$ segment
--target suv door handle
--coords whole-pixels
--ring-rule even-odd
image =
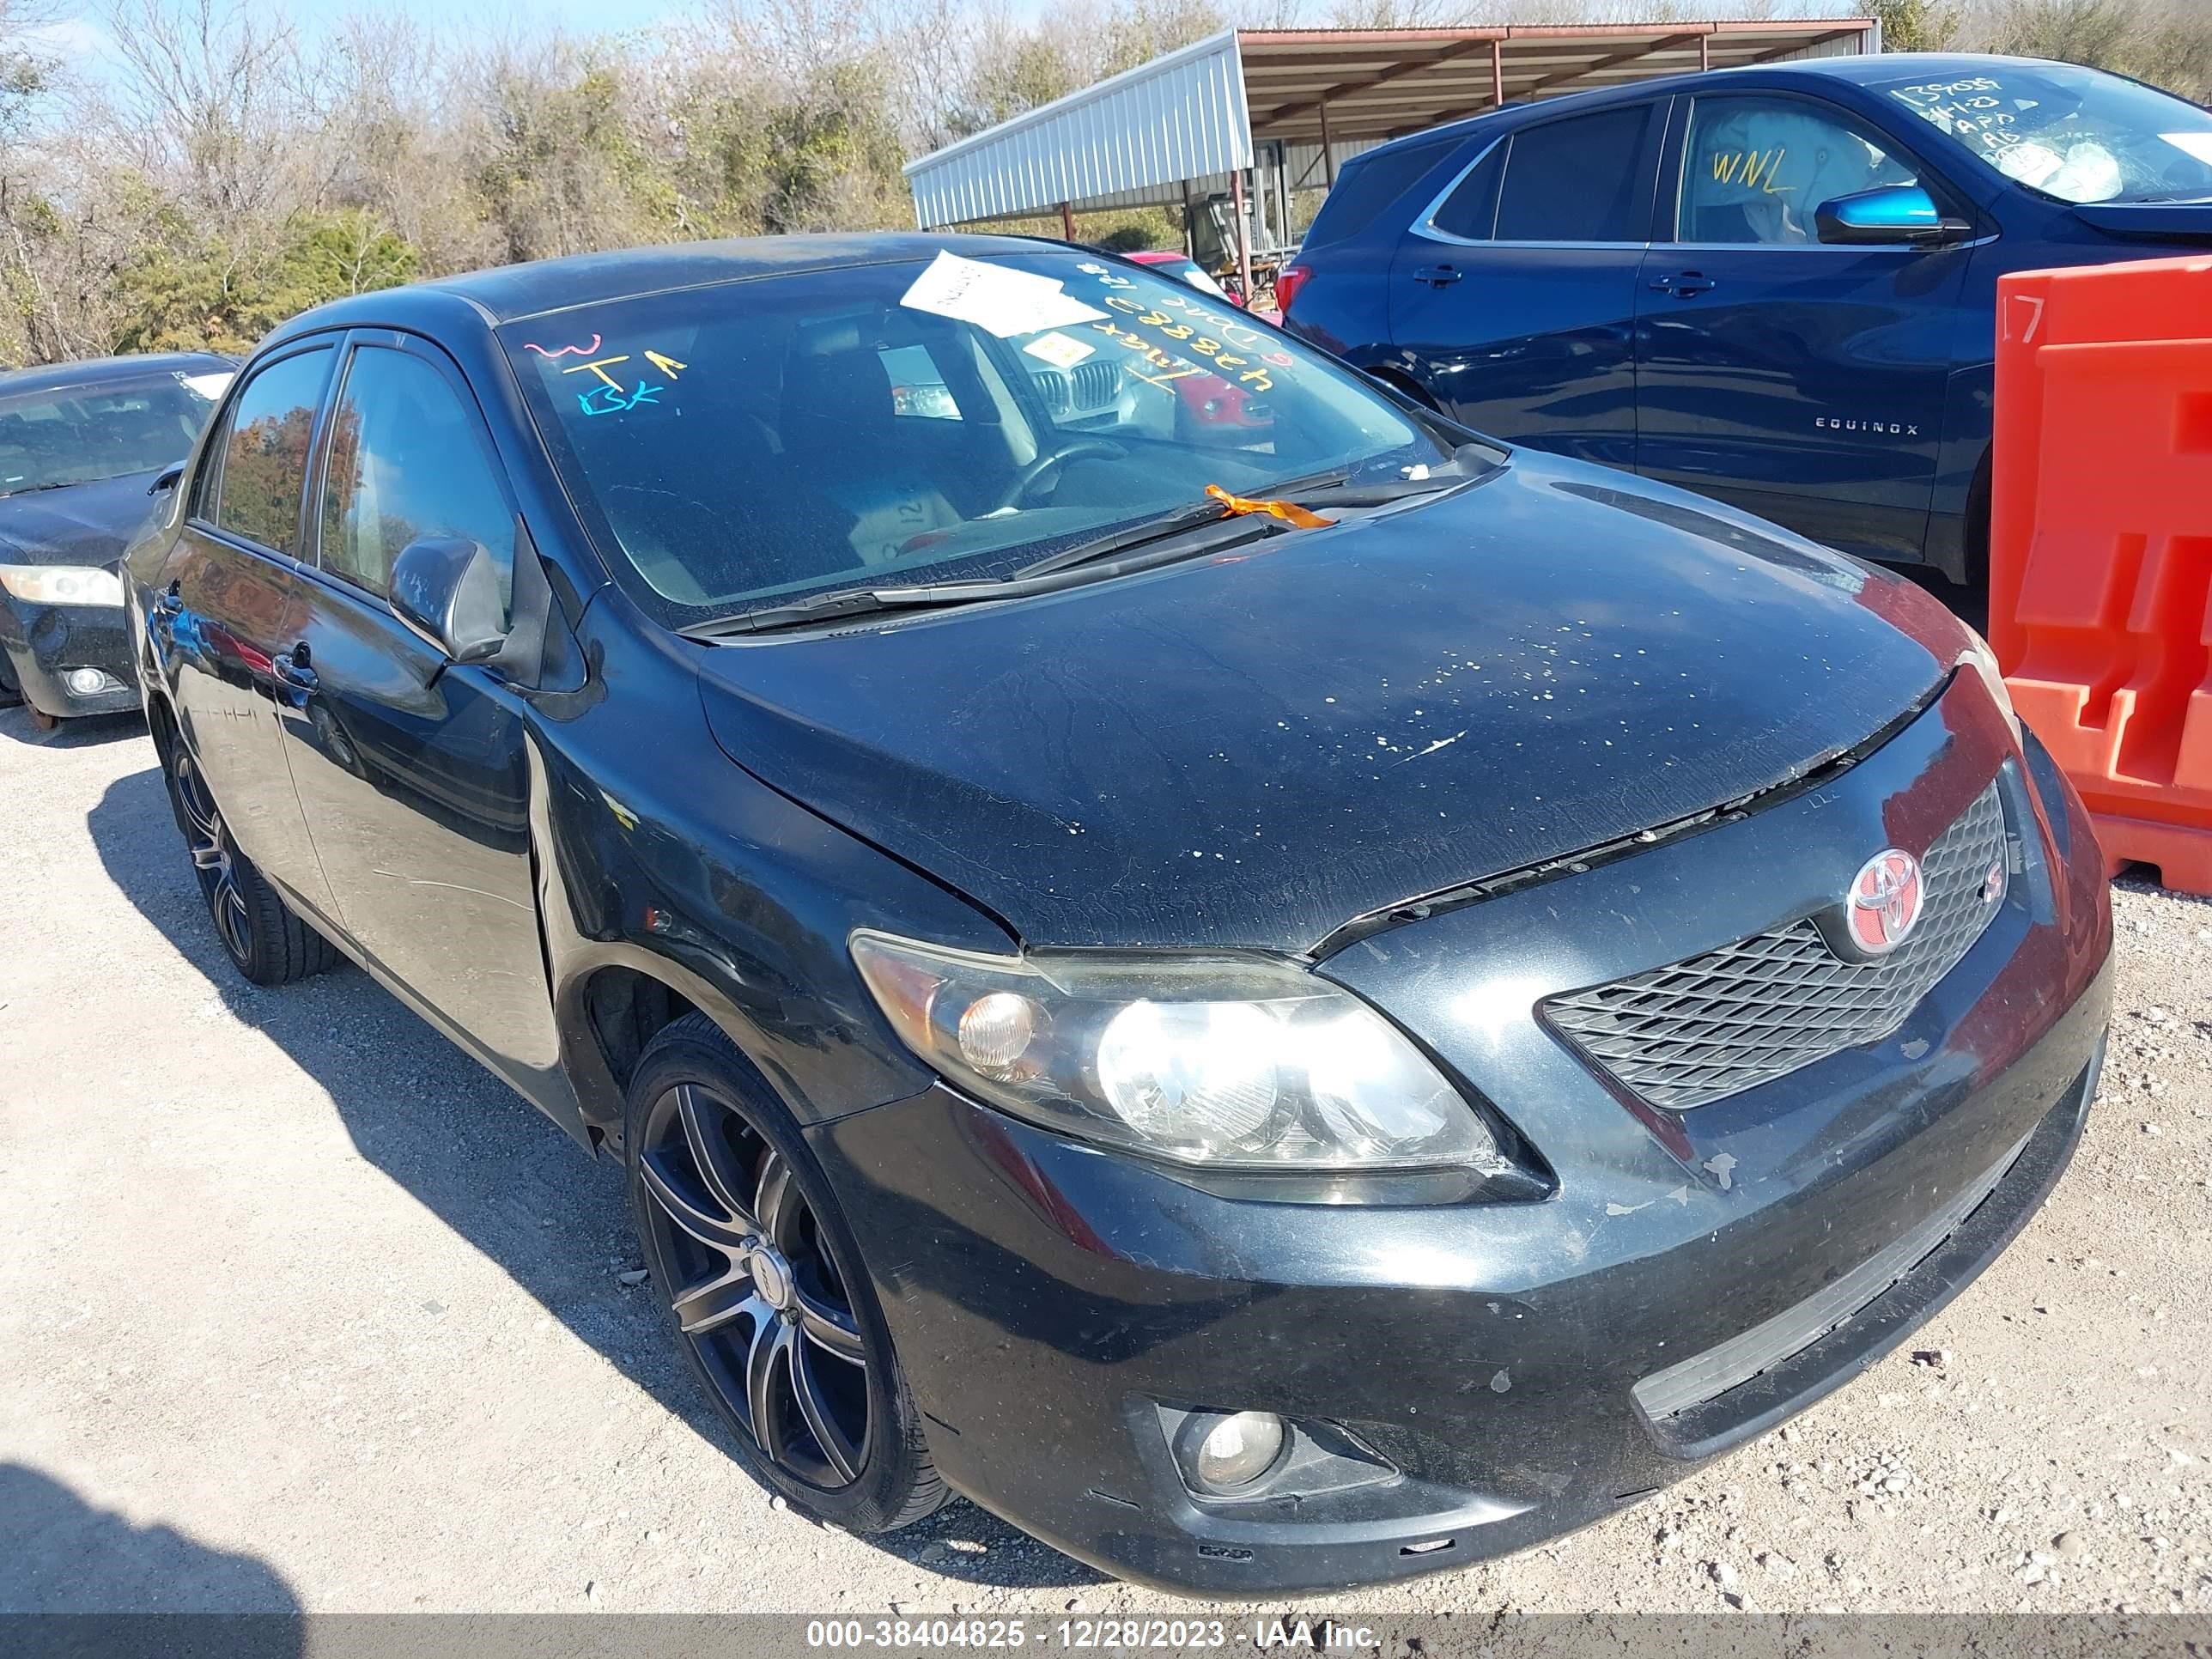
[[[307,645],[303,643],[295,647],[291,652],[278,654],[273,660],[273,668],[276,678],[284,684],[296,689],[312,691],[319,686],[319,677],[311,665],[311,654]]]
[[[1716,281],[1696,271],[1688,271],[1677,274],[1662,275],[1650,280],[1649,287],[1654,290],[1670,294],[1680,298],[1693,297],[1711,291],[1717,285]]]
[[[1460,281],[1464,273],[1451,264],[1439,264],[1420,268],[1413,274],[1416,281],[1438,289]]]

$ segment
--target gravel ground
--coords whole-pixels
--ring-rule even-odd
[[[0,1610],[208,1608],[1099,1613],[1160,1607],[961,1504],[894,1538],[859,1540],[779,1510],[734,1463],[626,1271],[635,1266],[617,1177],[352,969],[277,993],[246,987],[221,958],[175,836],[143,725],[114,719],[39,734],[16,709],[0,713],[0,790],[18,827],[0,884]],[[2212,904],[2124,883],[2118,893],[2120,1012],[2103,1097],[2071,1173],[2011,1251],[1911,1345],[1788,1427],[1607,1523],[1520,1557],[1394,1589],[1307,1602],[1310,1614],[1667,1610],[2212,1610],[2212,1498],[2208,1498],[2208,1145],[2212,1145]]]

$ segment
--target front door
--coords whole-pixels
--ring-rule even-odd
[[[430,347],[402,335],[354,336],[333,407],[300,579],[305,599],[298,627],[283,643],[287,671],[307,691],[283,717],[300,801],[348,931],[376,964],[490,1066],[536,1099],[559,1061],[538,927],[528,822],[530,754],[520,699],[490,669],[453,665],[398,621],[386,602],[392,564],[404,546],[421,537],[462,537],[487,546],[510,586],[517,524],[474,402],[453,367]]]
[[[221,417],[222,428],[210,446],[214,465],[203,467],[156,611],[164,648],[175,665],[176,708],[183,736],[233,842],[258,868],[313,915],[331,915],[331,900],[315,858],[276,734],[278,712],[300,692],[279,673],[278,653],[301,626],[302,592],[293,563],[301,542],[302,497],[317,415],[337,350],[327,339],[260,364],[237,390]]]
[[[1397,252],[1391,280],[1390,324],[1398,366],[1421,383],[1447,413],[1482,432],[1626,469],[1635,463],[1636,386],[1633,340],[1638,278],[1649,229],[1664,104],[1645,101],[1520,127],[1485,149],[1419,216]]]
[[[1668,180],[1680,179],[1670,240],[1656,240],[1644,263],[1637,321],[1639,471],[1729,501],[1828,544],[1876,557],[1919,559],[1925,538],[1960,294],[1972,249],[1825,246],[1814,240],[1814,210],[1832,198],[1879,186],[1919,182],[1943,200],[1941,188],[1885,135],[1832,104],[1791,94],[1744,93],[1692,100]]]

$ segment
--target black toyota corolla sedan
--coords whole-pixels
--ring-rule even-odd
[[[125,574],[140,672],[178,823],[223,945],[246,977],[272,984],[348,956],[587,1146],[621,1158],[668,1328],[766,1486],[851,1530],[896,1528],[959,1492],[1082,1559],[1151,1584],[1223,1595],[1389,1579],[1495,1555],[1601,1517],[1781,1419],[1872,1364],[1990,1261],[2059,1177],[2093,1098],[2108,1010],[2109,904],[2089,824],[1973,635],[1915,587],[1709,501],[1459,430],[1213,298],[1115,259],[1010,240],[894,236],[708,245],[527,265],[339,301],[278,330],[246,368]]]
[[[0,702],[24,701],[36,723],[51,729],[59,718],[130,709],[138,702],[115,563],[155,507],[155,485],[186,455],[235,365],[224,357],[194,353],[103,359],[0,374]]]

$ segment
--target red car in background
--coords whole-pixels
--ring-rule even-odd
[[[1202,373],[1175,382],[1185,420],[1195,425],[1261,429],[1271,424],[1267,406],[1218,376]],[[1159,249],[1131,251],[1121,257],[1145,265],[1242,309],[1245,302],[1231,295],[1189,256],[1179,251]]]

